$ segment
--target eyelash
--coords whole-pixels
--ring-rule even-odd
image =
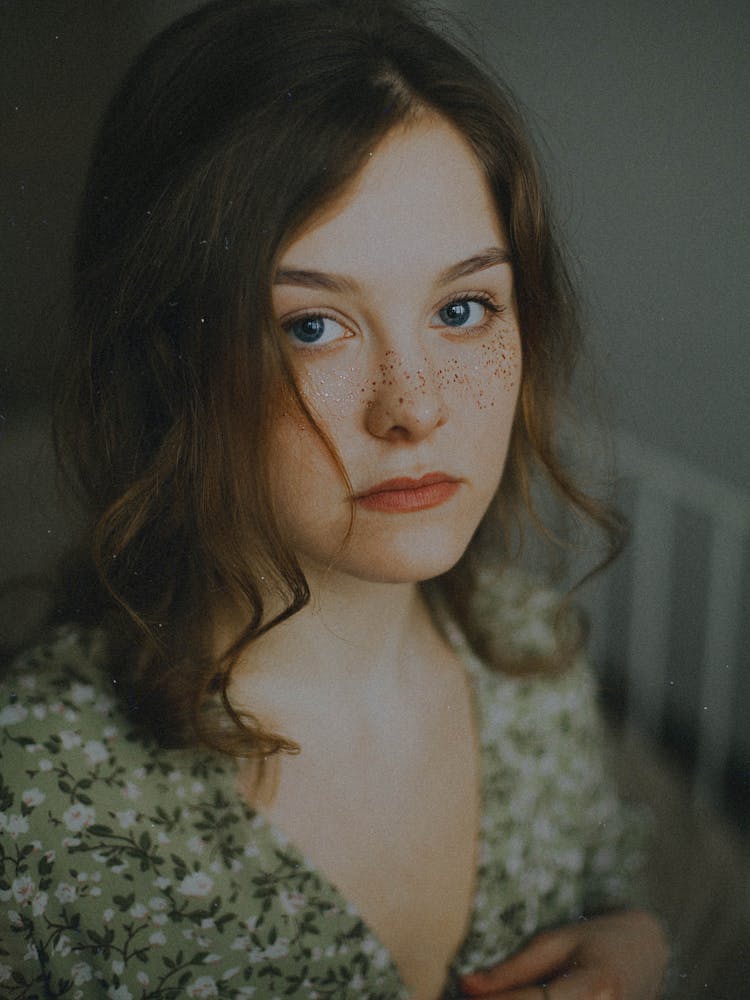
[[[465,303],[479,303],[486,311],[487,315],[477,324],[464,330],[460,327],[451,328],[447,323],[443,328],[448,330],[455,329],[457,338],[465,338],[484,333],[493,320],[505,311],[505,306],[499,304],[488,292],[468,291],[450,296],[436,308],[434,315],[451,305]],[[307,319],[327,319],[342,326],[346,330],[350,329],[338,318],[323,308],[300,313],[282,322],[282,329],[291,337],[291,329],[293,325]],[[307,344],[301,341],[294,341],[295,350],[304,354],[316,354],[350,337],[346,336],[320,346],[314,342]]]
[[[463,331],[459,326],[455,328],[459,337],[464,337],[483,333],[496,317],[504,312],[506,306],[499,304],[488,292],[468,291],[451,296],[434,311],[436,315],[443,309],[451,305],[456,304],[476,302],[483,306],[487,314],[480,323]]]

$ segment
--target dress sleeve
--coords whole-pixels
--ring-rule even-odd
[[[46,797],[29,774],[32,755],[46,735],[36,707],[33,658],[28,658],[29,672],[23,671],[24,661],[0,687],[0,995],[16,1000],[48,996],[43,967],[43,955],[39,952],[37,931],[47,905],[49,887],[47,877],[51,868],[48,846],[36,839],[33,827],[33,814],[44,807]]]
[[[579,755],[578,773],[582,775],[580,807],[585,818],[585,862],[583,872],[583,896],[585,913],[590,914],[615,907],[648,905],[647,895],[643,873],[648,835],[649,819],[646,812],[622,801],[617,790],[612,763],[612,750],[598,701],[597,683],[592,668],[583,656],[570,671],[568,682],[575,685],[578,702],[577,717],[571,731],[573,752]]]

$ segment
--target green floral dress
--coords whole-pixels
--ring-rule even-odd
[[[203,751],[166,751],[138,737],[114,698],[104,634],[67,629],[21,658],[0,692],[0,998],[58,997],[157,1000],[180,997],[275,998],[405,998],[409,995],[388,952],[340,892],[280,831],[242,802],[234,790],[235,763]],[[638,859],[623,812],[607,781],[593,681],[583,662],[558,677],[516,680],[491,671],[476,660],[456,631],[450,637],[464,657],[473,685],[480,738],[483,797],[475,897],[469,933],[451,967],[445,996],[454,996],[457,976],[501,961],[539,930],[605,906],[627,902]],[[546,626],[526,609],[516,622],[522,641],[544,646]]]

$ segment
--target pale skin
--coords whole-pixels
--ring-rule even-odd
[[[471,695],[461,661],[437,630],[417,584],[449,569],[460,557],[499,486],[521,379],[520,342],[507,240],[481,169],[464,140],[447,123],[427,115],[389,133],[345,192],[294,236],[282,255],[274,291],[274,305],[308,404],[335,446],[351,481],[355,519],[348,538],[352,500],[327,450],[299,413],[284,412],[276,426],[274,489],[277,513],[306,574],[313,598],[309,607],[256,642],[236,673],[230,695],[235,703],[299,743],[301,754],[276,760],[269,781],[257,788],[251,768],[241,772],[240,791],[280,827],[352,902],[387,948],[416,1000],[439,998],[448,965],[466,933],[473,899],[479,798],[477,749]],[[505,963],[463,984],[466,996],[538,998],[545,980],[552,1000],[620,998],[646,1000],[657,996],[664,963],[663,941],[650,915],[632,912],[594,919],[552,932]],[[403,476],[415,480],[438,472],[449,484],[437,488],[436,503],[419,505],[407,490],[399,509],[363,501],[378,484]],[[218,641],[230,638],[238,624],[227,612]]]

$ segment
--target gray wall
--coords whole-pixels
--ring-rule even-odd
[[[590,305],[592,340],[617,423],[729,483],[750,491],[750,58],[750,5],[744,0],[675,0],[669,4],[652,0],[512,0],[454,0],[448,5],[481,43],[481,52],[504,76],[530,110],[558,196],[559,214],[579,262]]]

